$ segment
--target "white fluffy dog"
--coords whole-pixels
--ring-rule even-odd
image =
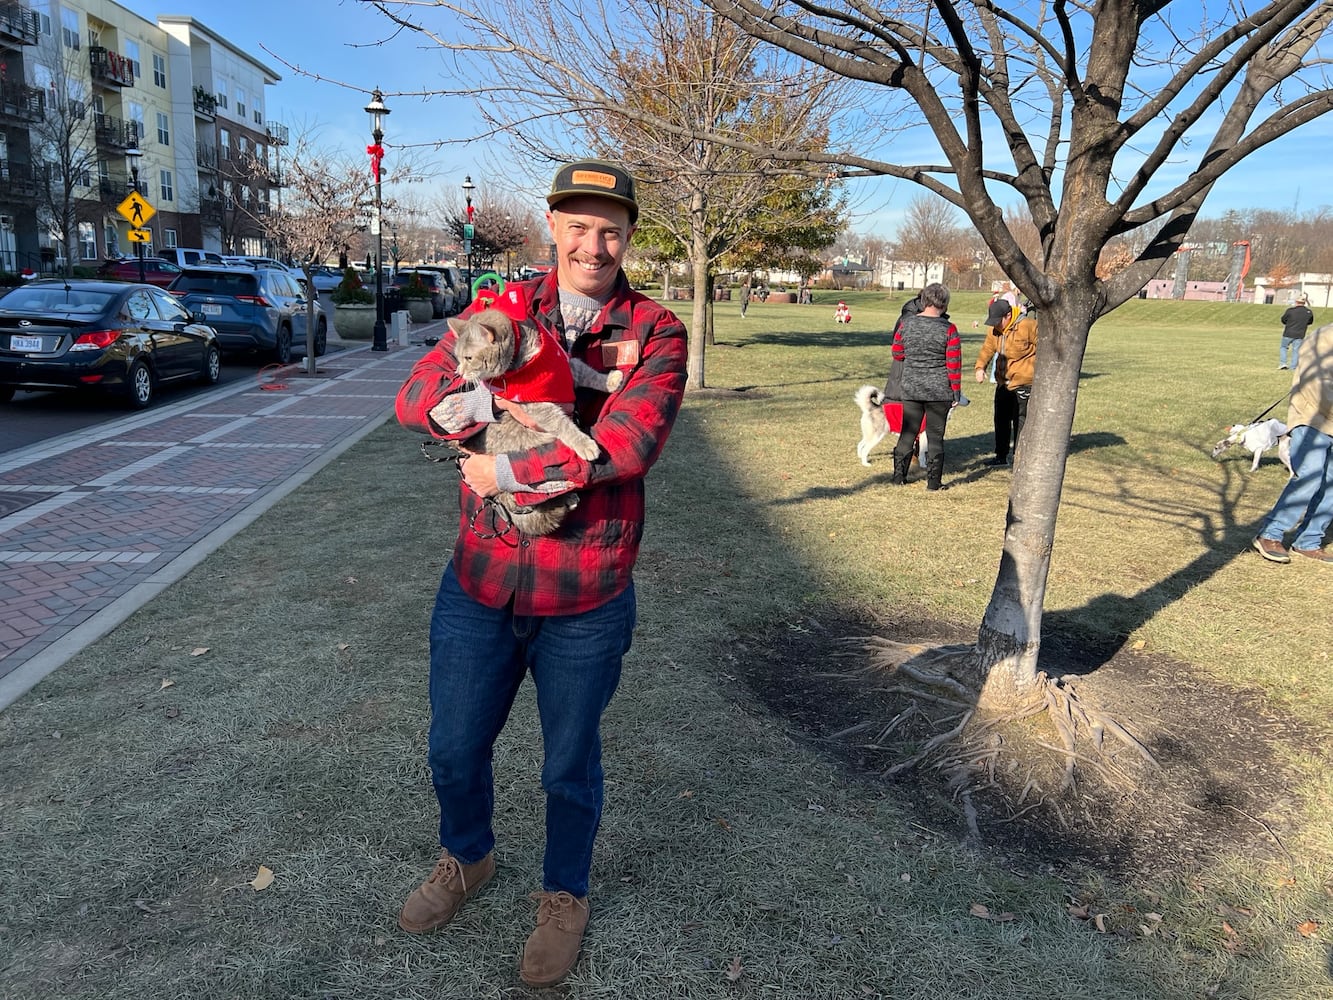
[[[1247,424],[1230,425],[1227,429],[1226,436],[1213,447],[1212,456],[1216,459],[1236,443],[1254,455],[1250,472],[1258,469],[1263,452],[1277,446],[1280,459],[1290,475],[1293,474],[1290,456],[1290,439],[1286,425],[1276,418]]]
[[[890,432],[888,421],[883,411],[884,399],[880,390],[873,385],[862,385],[855,394],[854,398],[861,412],[860,423],[861,437],[856,450],[862,466],[870,466],[869,454]],[[918,438],[919,462],[924,466],[928,457],[928,444],[926,432],[923,427]],[[967,406],[971,401],[963,394],[957,406]]]

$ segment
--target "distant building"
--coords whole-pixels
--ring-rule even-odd
[[[1326,273],[1307,273],[1298,274],[1293,283],[1285,283],[1279,288],[1274,288],[1267,277],[1255,278],[1253,300],[1257,304],[1272,303],[1291,305],[1299,295],[1307,295],[1311,307],[1328,307],[1333,305],[1333,275]]]
[[[1197,301],[1226,301],[1227,282],[1223,281],[1191,281],[1185,281],[1184,293],[1180,298]],[[1173,293],[1176,282],[1170,279],[1154,279],[1145,286],[1142,297],[1153,299],[1169,299],[1174,297]]]

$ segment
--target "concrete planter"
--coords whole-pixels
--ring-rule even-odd
[[[334,327],[340,338],[352,340],[369,340],[373,338],[376,310],[374,304],[338,304],[334,310]]]
[[[412,323],[416,324],[427,323],[433,319],[433,309],[430,299],[407,298],[405,302]]]

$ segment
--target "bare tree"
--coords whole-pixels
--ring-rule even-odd
[[[924,193],[913,198],[909,204],[905,217],[896,234],[895,252],[898,259],[920,266],[924,274],[932,264],[949,262],[958,248],[960,237],[957,214],[948,202],[933,195]]]
[[[918,113],[939,147],[922,162],[901,163],[864,154],[865,138],[826,158],[848,174],[886,175],[913,181],[966,213],[1002,269],[1038,306],[1042,317],[1036,381],[1013,479],[1000,567],[975,644],[946,658],[948,671],[917,671],[923,679],[975,699],[985,712],[1019,714],[1051,705],[1074,767],[1072,718],[1091,723],[1097,734],[1105,719],[1091,712],[1069,716],[1070,693],[1037,670],[1043,606],[1077,395],[1080,367],[1092,322],[1137,294],[1180,246],[1214,183],[1248,155],[1333,109],[1317,48],[1333,20],[1333,1],[1272,0],[1250,13],[1235,4],[1200,22],[1197,6],[1176,17],[1171,4],[1146,0],[1102,0],[1094,4],[995,4],[987,0],[884,6],[850,0],[815,5],[795,0],[703,0],[703,4],[754,36]],[[1096,269],[1110,240],[1145,226],[1152,234],[1129,265],[1100,278]],[[1018,196],[1039,237],[1037,247],[1025,246],[996,199],[1000,192]]]
[[[97,171],[99,157],[97,139],[99,130],[118,130],[106,137],[138,146],[137,125],[94,113],[89,105],[90,89],[86,63],[81,51],[64,47],[59,35],[44,38],[33,72],[42,92],[45,112],[30,128],[34,177],[39,183],[39,217],[53,233],[59,233],[65,248],[65,276],[69,276],[78,242],[78,216],[81,205],[104,199],[113,206],[130,193],[128,182],[117,183],[107,178],[104,192]],[[80,192],[95,185],[96,193],[91,199]],[[126,129],[134,129],[132,140]]]
[[[430,38],[456,55],[461,88],[436,93],[473,98],[492,132],[519,150],[536,154],[542,166],[598,152],[626,162],[637,175],[644,221],[665,231],[654,248],[661,256],[671,241],[691,263],[694,289],[687,386],[700,389],[705,384],[704,351],[711,308],[710,292],[715,262],[772,222],[772,201],[783,202],[793,182],[811,192],[827,187],[827,172],[797,157],[768,155],[764,150],[824,150],[830,116],[839,105],[830,75],[773,54],[760,55],[758,42],[712,14],[682,0],[656,0],[614,9],[600,2],[576,5],[532,4],[522,0],[487,0],[469,5],[442,0],[423,5],[371,2],[396,25]],[[456,16],[460,30],[452,32],[444,14]],[[429,23],[420,8],[438,12]]]

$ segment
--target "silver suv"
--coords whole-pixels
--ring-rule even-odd
[[[288,364],[295,354],[305,354],[307,323],[307,300],[302,282],[284,268],[215,265],[185,267],[169,287],[190,313],[202,313],[204,323],[216,329],[221,349],[231,351],[258,351],[269,353],[277,363]],[[315,299],[315,354],[322,357],[327,347],[327,320]]]

